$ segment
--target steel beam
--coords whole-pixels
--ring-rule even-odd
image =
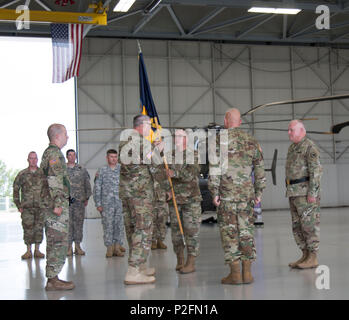
[[[7,21],[15,21],[19,18],[26,22],[51,23],[65,23],[88,24],[107,25],[107,13],[83,13],[73,12],[41,11],[29,10],[29,20],[26,20],[26,15],[20,16],[23,14],[19,11],[17,14],[16,10],[6,9],[0,9],[0,20]]]

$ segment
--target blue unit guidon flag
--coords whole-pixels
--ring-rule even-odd
[[[53,51],[53,74],[52,83],[61,83],[75,76],[78,76],[79,72],[82,49],[83,31],[83,24],[51,24],[52,47]]]
[[[142,114],[150,116],[152,127],[151,135],[147,138],[152,142],[155,140],[160,138],[159,134],[160,134],[161,127],[159,119],[153,99],[148,78],[146,69],[142,53],[140,51],[139,56],[139,84],[140,94],[141,110]]]

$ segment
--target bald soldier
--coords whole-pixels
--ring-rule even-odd
[[[221,159],[220,165],[210,165],[210,174],[208,182],[208,187],[213,199],[214,205],[218,207],[217,218],[219,225],[224,254],[225,264],[230,265],[230,272],[228,276],[222,279],[223,284],[234,284],[250,283],[254,280],[251,273],[251,264],[256,258],[256,251],[254,237],[254,218],[253,209],[261,200],[263,190],[265,187],[265,176],[263,156],[260,146],[254,137],[240,129],[241,119],[239,110],[234,108],[227,111],[224,120],[224,125],[227,131],[227,159]],[[213,169],[217,169],[217,166],[221,168],[221,174],[217,173],[213,176]],[[254,170],[254,183],[252,183],[252,170]],[[242,273],[241,275],[240,261],[242,265]],[[221,139],[217,138],[217,145]],[[222,136],[226,132],[221,132]]]
[[[38,160],[37,153],[33,151],[28,154],[28,160],[29,167],[19,172],[14,181],[13,186],[13,196],[14,202],[21,214],[24,241],[27,246],[27,252],[21,256],[22,259],[32,259],[31,245],[35,243],[34,258],[44,258],[44,254],[39,251],[39,247],[42,242],[43,238],[44,214],[44,210],[48,205],[41,200],[45,198],[45,189],[47,192],[46,182],[46,178],[44,175],[42,170],[37,166]]]
[[[302,122],[298,120],[294,120],[289,123],[288,132],[289,138],[292,143],[288,150],[286,165],[286,195],[289,199],[290,208],[292,220],[292,228],[294,237],[297,245],[302,252],[302,257],[298,260],[289,264],[290,268],[301,268],[299,269],[313,268],[318,266],[317,254],[319,249],[320,217],[320,182],[322,174],[322,167],[320,163],[320,153],[313,141],[306,137],[306,130]]]
[[[47,243],[46,254],[47,261],[46,264],[46,277],[48,278],[46,288],[47,291],[60,290],[70,290],[75,287],[74,283],[61,280],[57,277],[64,265],[66,259],[68,248],[69,212],[70,183],[64,156],[60,150],[67,144],[68,137],[66,128],[61,124],[51,124],[48,129],[47,134],[50,142],[48,148],[43,152],[42,161],[40,166],[46,176],[49,190],[49,209],[45,217],[45,230]]]

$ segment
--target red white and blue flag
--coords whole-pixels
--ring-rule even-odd
[[[78,76],[80,64],[82,48],[83,30],[83,24],[51,24],[52,45],[53,51],[53,74],[52,83],[61,83],[75,76]]]

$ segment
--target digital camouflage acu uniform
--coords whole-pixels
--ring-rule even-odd
[[[305,137],[300,142],[291,144],[288,150],[286,166],[286,196],[289,197],[289,201],[292,219],[292,227],[295,240],[301,250],[306,249],[312,252],[317,252],[319,248],[320,218],[320,182],[322,174],[322,167],[320,163],[320,153],[314,142]],[[307,203],[307,195],[317,198],[316,203]],[[297,179],[304,179],[308,181],[297,183]]]
[[[21,215],[23,230],[23,239],[26,245],[36,244],[40,244],[43,239],[44,215],[48,206],[47,195],[48,191],[46,177],[41,169],[38,167],[36,171],[32,171],[28,168],[27,168],[19,172],[14,181],[13,186],[13,196],[14,202],[18,209],[23,209]]]
[[[93,195],[96,207],[103,207],[102,216],[102,222],[104,234],[104,243],[106,247],[112,246],[114,244],[118,244],[123,245],[124,241],[124,224],[122,203],[119,197],[120,169],[120,164],[117,164],[114,170],[107,165],[97,170],[94,181]]]
[[[254,237],[254,219],[253,210],[255,197],[261,197],[263,189],[265,188],[265,176],[263,156],[260,146],[254,137],[239,128],[228,129],[228,159],[223,159],[228,166],[226,171],[222,170],[222,175],[209,175],[208,187],[212,197],[220,196],[221,202],[217,214],[224,254],[225,263],[230,264],[235,261],[242,260],[247,260],[254,261],[256,258],[256,251]],[[253,168],[255,181],[253,185],[251,174]],[[217,145],[219,145],[219,136],[217,139]]]
[[[130,267],[138,268],[146,262],[150,251],[152,239],[154,198],[154,179],[161,183],[167,180],[163,165],[156,165],[147,163],[147,159],[151,159],[152,154],[143,155],[143,145],[151,143],[141,136],[135,129],[132,133],[132,139],[120,142],[119,151],[121,167],[120,174],[120,198],[122,199],[124,214],[126,235],[129,246],[129,254],[128,263]],[[127,164],[123,163],[121,155],[126,152],[135,160]],[[122,151],[124,147],[126,151]]]
[[[57,146],[50,144],[48,148],[44,151],[40,167],[43,171],[47,179],[49,190],[49,208],[45,215],[45,229],[47,245],[46,250],[47,261],[46,266],[46,278],[53,278],[59,274],[64,265],[67,254],[68,246],[69,214],[69,205],[70,183],[64,156],[61,151]],[[60,206],[63,210],[61,215],[57,216],[53,211],[54,208],[59,208]]]
[[[161,187],[159,183],[155,181],[154,183],[155,199],[155,205],[153,213],[153,233],[152,240],[153,242],[158,240],[162,241],[165,239],[166,235],[167,228],[166,224],[169,214],[169,206],[166,200],[166,193]]]
[[[194,153],[194,164],[187,163],[186,156],[187,150],[184,150],[182,158],[183,158],[183,164],[172,164],[169,168],[174,170],[175,176],[171,178],[182,225],[187,247],[187,254],[196,257],[199,255],[199,236],[201,220],[201,204],[202,198],[199,186],[200,165],[198,163],[198,155],[197,151],[188,150],[188,152]],[[173,199],[169,202],[171,226],[171,233],[174,252],[177,254],[184,249],[182,237],[179,226],[173,202]]]
[[[85,168],[78,164],[75,164],[75,166],[71,168],[67,166],[67,170],[71,186],[70,195],[71,198],[74,199],[72,203],[69,208],[69,230],[68,243],[71,247],[72,242],[81,243],[83,238],[83,226],[85,215],[85,201],[88,200],[92,193],[91,190],[90,178],[89,174]]]

